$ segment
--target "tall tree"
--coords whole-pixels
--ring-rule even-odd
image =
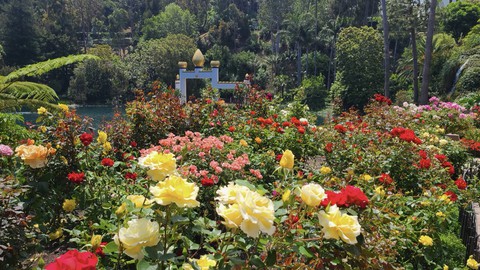
[[[422,83],[419,101],[420,104],[424,105],[428,103],[428,91],[430,80],[430,71],[432,55],[433,41],[434,30],[435,22],[435,13],[437,4],[437,0],[432,0],[430,6],[428,22],[427,33],[426,37],[425,54],[424,63],[422,75]]]
[[[391,96],[390,95],[389,87],[390,67],[390,57],[389,26],[387,16],[386,0],[381,0],[382,10],[382,22],[383,28],[384,50],[384,95],[387,97]]]
[[[15,0],[17,1],[12,1],[8,4],[4,15],[3,38],[3,43],[5,54],[5,64],[12,66],[24,66],[35,62],[39,59],[40,49],[40,39],[36,25],[33,8],[33,2],[30,0]]]

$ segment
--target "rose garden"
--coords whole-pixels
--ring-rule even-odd
[[[478,265],[473,256],[469,258],[460,236],[459,212],[477,199],[479,192],[478,174],[480,166],[477,160],[480,129],[478,107],[467,108],[432,97],[429,105],[419,106],[407,103],[393,106],[389,98],[376,94],[362,112],[351,111],[328,117],[322,125],[316,125],[315,116],[302,104],[293,102],[286,106],[255,88],[236,88],[243,102],[229,103],[205,95],[182,105],[171,90],[155,90],[149,94],[138,92],[135,100],[127,104],[125,116],[120,114],[97,129],[92,128],[91,119],[77,116],[75,110],[61,104],[57,109],[38,108],[39,118],[28,127],[28,132],[8,139],[0,147],[0,155],[3,217],[0,236],[7,243],[0,246],[3,265],[8,269],[19,267],[43,269],[388,269],[477,269]],[[454,140],[445,134],[458,134],[461,140]]]

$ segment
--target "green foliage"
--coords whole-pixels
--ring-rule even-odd
[[[467,48],[472,48],[476,47],[480,45],[480,24],[478,24],[473,27],[472,28],[470,32],[462,39],[462,44]]]
[[[412,103],[413,101],[413,91],[411,90],[399,90],[401,91],[397,91],[395,95],[395,104],[399,105],[400,106],[405,102]]]
[[[71,80],[69,88],[69,96],[75,103],[100,103],[104,104],[108,101],[112,101],[112,99],[121,100],[126,93],[128,88],[128,81],[125,72],[124,64],[108,45],[99,45],[89,50],[90,53],[101,58],[101,60],[88,60],[77,66],[74,70],[74,75]]]
[[[0,111],[14,110],[24,106],[30,107],[30,109],[41,106],[52,107],[50,103],[57,99],[58,97],[55,91],[50,87],[46,85],[27,81],[18,81],[25,77],[37,77],[55,69],[71,64],[83,61],[89,59],[98,59],[98,57],[92,55],[84,54],[82,55],[75,55],[53,59],[29,65],[14,71],[5,76],[0,76]]]
[[[190,60],[196,50],[196,46],[193,39],[183,35],[169,35],[165,38],[149,40],[139,43],[134,52],[128,55],[125,59],[128,73],[127,76],[135,80],[136,87],[145,89],[149,89],[152,83],[157,80],[165,83],[168,85],[173,85],[178,69],[178,61],[186,61]]]
[[[470,30],[474,26],[475,26],[480,18],[480,3],[477,1],[468,1],[456,1],[446,6],[443,10],[443,27],[446,32],[452,34],[457,40],[461,37],[466,35]]]
[[[24,121],[23,115],[18,114],[0,113],[0,143],[10,145],[16,145],[19,141],[28,139],[29,138],[34,138],[34,134],[28,130],[25,126],[21,125]]]
[[[340,93],[343,104],[343,109],[347,109],[353,106],[362,109],[369,99],[373,94],[381,91],[383,79],[382,78],[382,39],[379,33],[375,29],[368,27],[346,27],[339,33],[337,44],[337,58],[338,72],[342,73],[342,76],[337,76],[337,80],[346,87]]]
[[[325,86],[323,75],[313,77],[315,76],[304,78],[300,87],[304,92],[304,98],[303,102],[304,102],[308,105],[310,109],[315,111],[324,109],[326,104],[327,96],[327,90]]]
[[[461,76],[456,85],[456,90],[460,93],[478,92],[480,89],[480,80],[479,76],[480,72],[480,66],[473,66],[475,67],[468,68],[463,71]]]
[[[195,15],[191,14],[188,10],[183,10],[176,3],[171,3],[165,7],[165,10],[159,14],[150,18],[146,20],[142,30],[143,33],[142,40],[157,39],[166,37],[169,34],[182,34],[190,37],[194,37],[197,33],[197,31]]]

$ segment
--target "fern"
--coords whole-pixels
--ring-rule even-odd
[[[29,65],[14,71],[6,76],[0,76],[0,112],[15,110],[24,106],[34,109],[40,106],[55,108],[55,105],[51,103],[58,99],[56,92],[52,88],[47,85],[28,81],[19,81],[25,77],[36,77],[63,66],[87,60],[97,60],[99,57],[87,54],[80,55],[73,55],[49,60]]]

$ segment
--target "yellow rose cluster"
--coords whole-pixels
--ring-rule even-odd
[[[357,242],[356,236],[360,235],[361,229],[357,216],[351,216],[345,213],[342,213],[336,205],[332,205],[326,212],[322,210],[319,214],[319,222],[322,227],[322,230],[326,239],[340,239],[346,243],[351,244],[356,244]]]
[[[153,246],[157,245],[160,240],[159,228],[159,224],[153,220],[153,222],[147,219],[142,218],[128,221],[128,227],[124,227],[120,228],[119,232],[113,238],[115,243],[119,246],[121,246],[125,254],[134,259],[142,259],[144,256],[142,249],[144,247]]]
[[[161,205],[168,205],[174,203],[179,207],[186,207],[190,208],[197,207],[200,203],[196,199],[199,189],[194,183],[188,183],[186,179],[174,175],[169,177],[163,181],[159,182],[156,186],[151,186],[149,190],[153,196],[152,200]]]
[[[47,156],[56,152],[55,148],[49,148],[39,145],[40,146],[34,145],[24,145],[19,146],[15,149],[16,155],[21,158],[24,162],[32,168],[40,168],[44,167],[47,163]]]
[[[218,195],[215,199],[220,203],[216,210],[219,215],[224,218],[223,224],[229,228],[239,228],[249,236],[252,237],[258,237],[261,232],[271,235],[275,232],[274,219],[274,206],[271,200],[255,192],[244,186],[237,185],[231,182],[228,186],[220,188],[217,192]]]
[[[105,154],[109,152],[112,148],[111,143],[107,141],[108,135],[103,131],[98,131],[97,143],[102,144],[104,151]]]
[[[176,171],[176,159],[172,153],[163,154],[165,153],[160,153],[156,151],[152,151],[147,155],[139,158],[139,163],[142,167],[150,169],[146,172],[152,179],[156,181],[160,181],[164,180],[168,176],[174,174]]]

